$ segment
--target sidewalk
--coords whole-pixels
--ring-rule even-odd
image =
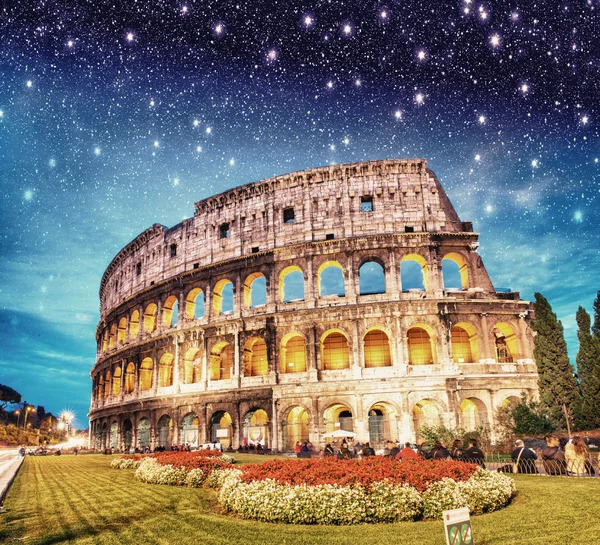
[[[0,451],[0,513],[4,512],[2,506],[6,495],[23,462],[24,458],[19,455],[17,450],[12,451]]]

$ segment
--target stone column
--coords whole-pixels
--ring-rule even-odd
[[[488,318],[487,313],[481,313],[481,326],[482,336],[480,346],[480,359],[485,359],[494,361],[496,360],[495,347],[493,349],[490,342],[490,335],[491,333],[489,329]]]
[[[396,255],[395,250],[390,248],[388,251],[388,266],[389,270],[386,276],[388,280],[386,283],[386,291],[389,295],[389,300],[399,300],[401,292],[401,282],[399,272],[399,268],[396,261]]]
[[[180,334],[175,334],[175,351],[173,365],[173,384],[175,388],[175,392],[179,392],[180,388],[180,342],[183,342],[180,338]]]
[[[279,438],[278,429],[279,425],[278,404],[276,399],[272,399],[272,407],[271,430],[271,443],[270,447],[273,452],[278,452],[279,448]]]
[[[236,330],[234,334],[234,364],[233,375],[231,378],[233,383],[235,387],[239,388],[241,383],[240,362],[240,340],[239,331]]]

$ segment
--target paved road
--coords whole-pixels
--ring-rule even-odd
[[[18,453],[18,449],[4,449],[0,451],[0,508],[1,508],[4,497],[8,488],[20,466],[22,460],[20,455]]]

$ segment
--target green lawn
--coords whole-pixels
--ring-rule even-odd
[[[135,480],[133,470],[111,470],[108,466],[111,458],[103,455],[73,456],[27,458],[6,500],[7,513],[0,515],[0,543],[49,544],[72,543],[80,544],[149,545],[224,544],[254,545],[259,544],[346,545],[353,543],[373,545],[408,544],[445,545],[442,522],[426,522],[338,527],[273,525],[240,520],[221,513],[214,491],[142,484]],[[473,535],[476,545],[497,544],[591,544],[600,536],[600,479],[551,478],[516,475],[518,495],[511,505],[502,511],[473,518]],[[249,461],[248,455],[236,457]],[[252,456],[260,461],[268,457]]]

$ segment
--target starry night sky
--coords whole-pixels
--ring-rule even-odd
[[[496,287],[510,288],[529,301],[537,290],[547,296],[564,325],[572,361],[577,351],[575,313],[579,304],[590,309],[599,286],[600,64],[600,4],[599,0],[555,1],[404,0],[381,3],[369,1],[146,1],[100,2],[96,0],[3,1],[0,8],[0,168],[2,228],[0,242],[0,382],[19,390],[27,401],[55,412],[73,408],[78,427],[85,427],[91,389],[89,373],[95,358],[99,283],[106,266],[123,246],[154,222],[170,226],[193,214],[194,202],[231,187],[283,173],[337,163],[388,158],[425,157],[447,191],[462,220],[472,221],[480,236],[480,253]]]

